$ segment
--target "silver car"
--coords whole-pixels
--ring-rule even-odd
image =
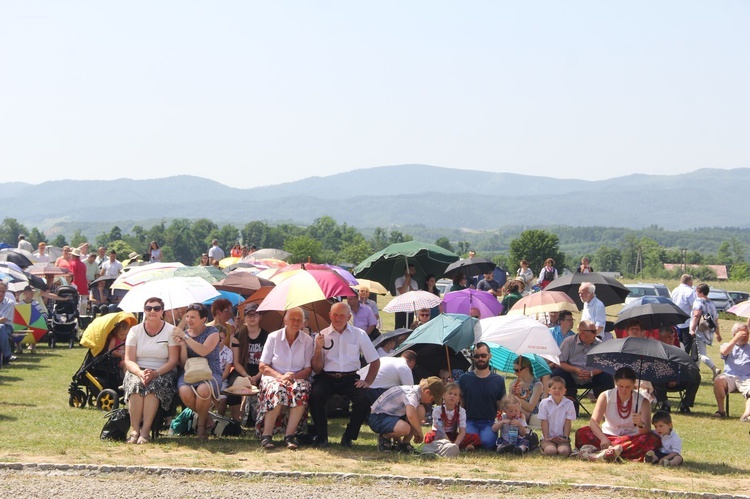
[[[717,310],[718,311],[725,311],[731,307],[735,304],[728,292],[722,289],[710,289],[708,297],[713,303]]]

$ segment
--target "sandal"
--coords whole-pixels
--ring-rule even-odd
[[[284,441],[288,450],[297,450],[299,447],[299,443],[295,435],[288,435],[284,437]]]
[[[717,419],[725,418],[726,417],[726,413],[722,411],[718,411],[718,410],[710,417]]]
[[[151,439],[150,436],[146,436],[140,435],[142,436],[139,436],[136,443],[139,444],[146,444],[150,443]]]
[[[126,444],[136,444],[138,441],[139,437],[139,433],[135,431],[131,431],[131,432],[128,439],[126,440]]]
[[[272,435],[263,435],[261,439],[260,444],[262,448],[268,450],[276,448],[272,441]]]

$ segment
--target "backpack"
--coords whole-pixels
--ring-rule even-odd
[[[243,432],[240,422],[234,420],[214,413],[209,413],[211,418],[213,419],[215,423],[211,433],[215,436],[241,436]]]
[[[172,421],[170,427],[171,433],[174,435],[178,435],[182,436],[194,434],[198,423],[198,414],[188,408],[184,408]]]

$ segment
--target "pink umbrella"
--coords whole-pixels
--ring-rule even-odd
[[[307,263],[301,263],[299,264],[292,264],[282,268],[280,268],[275,272],[274,276],[277,276],[283,273],[298,270],[330,270],[335,272],[348,282],[350,286],[354,286],[358,284],[357,279],[349,272],[343,268],[335,265],[329,264]]]
[[[281,282],[277,281],[277,285],[270,291],[259,307],[258,311],[275,310],[285,310],[317,301],[339,296],[356,296],[346,281],[335,272],[328,270],[299,270],[290,272],[291,276]]]
[[[457,313],[470,315],[470,310],[475,307],[479,309],[481,318],[493,317],[499,315],[503,309],[502,305],[495,296],[486,291],[471,289],[468,288],[463,290],[446,293],[443,298],[444,313]]]

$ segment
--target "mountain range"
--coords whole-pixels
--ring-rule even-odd
[[[735,205],[745,194],[743,186],[750,182],[750,168],[726,170],[704,169],[677,175],[629,175],[605,180],[593,181],[455,169],[427,165],[410,164],[360,169],[324,177],[316,176],[276,185],[244,189],[231,188],[214,180],[192,176],[180,176],[147,180],[58,180],[38,184],[2,183],[4,198],[2,217],[16,218],[19,222],[45,230],[56,225],[79,222],[116,224],[121,223],[168,220],[175,218],[207,218],[219,223],[243,224],[252,220],[306,224],[326,215],[355,227],[421,225],[426,227],[492,229],[509,225],[536,226],[544,225],[599,226],[641,228],[653,225],[676,230],[700,227],[748,227],[748,218]]]

